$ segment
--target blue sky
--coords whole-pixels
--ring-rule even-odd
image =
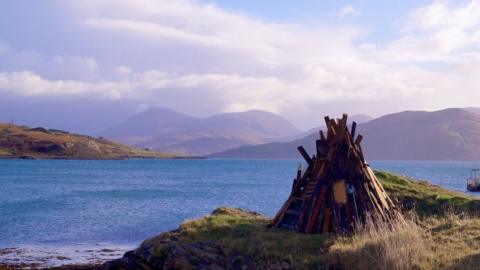
[[[375,116],[403,110],[433,110],[451,107],[478,106],[480,77],[480,1],[226,1],[181,0],[177,1],[149,0],[47,0],[43,1],[5,0],[0,3],[0,121],[8,121],[13,117],[19,123],[69,129],[80,132],[93,133],[149,107],[162,106],[192,115],[205,116],[223,112],[262,109],[280,114],[304,129],[320,124],[323,114],[335,115],[345,112],[352,114],[363,113]]]

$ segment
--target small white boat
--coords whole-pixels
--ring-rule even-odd
[[[470,175],[470,176],[467,180],[467,190],[474,192],[480,192],[480,169],[472,169]]]

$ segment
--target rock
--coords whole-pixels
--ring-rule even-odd
[[[169,241],[160,245],[147,245],[143,244],[135,250],[127,252],[122,258],[108,262],[103,265],[103,269],[108,270],[130,270],[153,269],[199,269],[203,270],[228,269],[227,264],[227,259],[221,246],[212,241],[183,244],[177,241]]]
[[[122,258],[107,262],[103,265],[101,269],[106,270],[139,270],[162,269],[185,269],[208,270],[219,270],[223,269],[240,270],[254,270],[261,269],[265,270],[280,269],[288,270],[293,269],[288,262],[275,260],[256,260],[252,257],[239,254],[231,256],[227,256],[224,251],[223,247],[214,241],[210,241],[189,243],[181,243],[174,235],[173,237],[163,240],[155,244],[144,243],[135,250],[127,252]]]

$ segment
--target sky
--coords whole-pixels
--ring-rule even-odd
[[[354,1],[281,1],[225,0],[211,1],[167,0],[46,0],[42,1],[4,0],[0,2],[0,121],[63,129],[93,134],[151,107],[162,106],[193,116],[204,117],[219,113],[260,109],[280,114],[303,130],[320,125],[324,115],[336,116],[344,112],[376,116],[406,110],[434,110],[452,107],[480,106],[480,1]]]

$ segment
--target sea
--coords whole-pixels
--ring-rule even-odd
[[[144,160],[0,160],[0,251],[0,263],[14,263],[19,260],[46,265],[58,265],[72,263],[100,262],[112,257],[117,257],[127,250],[135,247],[145,239],[175,228],[183,221],[200,217],[221,206],[236,207],[258,212],[267,216],[273,216],[288,196],[297,168],[303,161],[297,160],[186,159],[156,160],[152,159]],[[433,183],[448,189],[465,192],[466,181],[471,169],[480,167],[480,162],[383,161],[370,161],[372,169],[388,171]]]

